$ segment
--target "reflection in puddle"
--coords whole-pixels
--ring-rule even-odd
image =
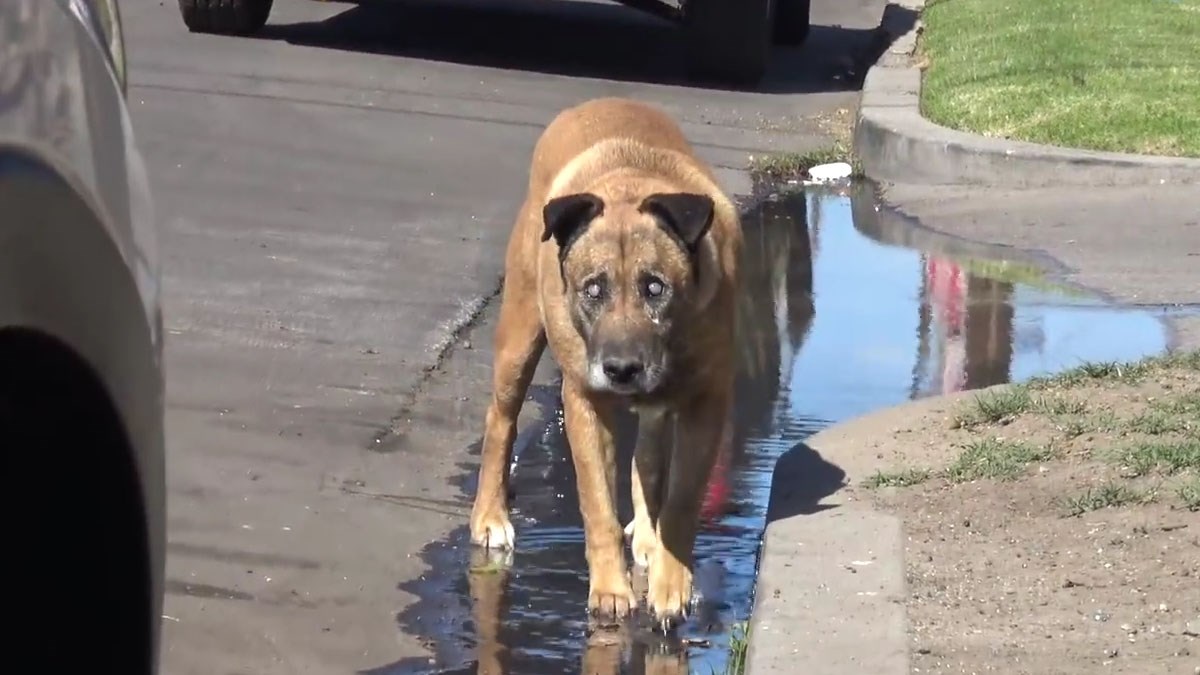
[[[541,387],[530,396],[552,414],[525,439],[519,438],[511,507],[519,541],[515,553],[488,554],[468,545],[465,525],[449,541],[432,543],[423,554],[430,568],[426,576],[403,587],[420,598],[398,618],[404,631],[425,637],[435,656],[376,668],[371,674],[420,672],[510,674],[563,673],[722,673],[726,666],[732,628],[748,618],[772,469],[778,457],[829,424],[916,398],[1019,380],[1089,360],[1128,360],[1165,349],[1164,325],[1148,313],[1120,309],[1042,282],[1033,268],[999,261],[992,251],[936,236],[876,211],[870,191],[858,188],[848,195],[794,192],[767,199],[745,214],[746,249],[735,432],[710,481],[696,553],[697,605],[688,622],[668,638],[635,623],[621,629],[588,631],[586,566],[573,475],[554,387]],[[839,468],[818,461],[813,482],[831,494],[844,478]],[[629,519],[628,470],[631,438],[621,443],[621,519]]]

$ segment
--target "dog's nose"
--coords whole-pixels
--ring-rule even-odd
[[[614,384],[629,384],[645,369],[641,361],[635,359],[615,358],[609,358],[604,360],[602,366],[605,374]]]

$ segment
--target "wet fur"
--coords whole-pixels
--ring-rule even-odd
[[[507,484],[516,420],[538,361],[547,344],[563,374],[562,394],[567,435],[576,471],[590,580],[589,609],[602,614],[622,616],[638,605],[627,576],[622,533],[616,510],[614,411],[620,406],[638,410],[640,423],[632,476],[635,517],[628,527],[635,561],[648,567],[647,604],[658,620],[668,624],[683,615],[691,596],[692,554],[703,493],[727,421],[734,373],[734,326],[741,230],[735,205],[721,192],[710,169],[696,157],[677,125],[667,114],[639,102],[613,98],[593,100],[561,112],[546,128],[534,149],[528,192],[509,241],[493,368],[493,398],[487,411],[479,481],[471,517],[472,539],[490,548],[512,548],[515,536],[508,517]],[[648,355],[644,391],[617,393],[600,389],[594,356],[611,345]],[[597,310],[580,290],[599,273],[623,294]],[[655,269],[673,294],[664,304],[643,294],[645,269]]]

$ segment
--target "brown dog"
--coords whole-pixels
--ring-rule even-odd
[[[534,148],[528,193],[507,248],[505,281],[495,343],[493,398],[487,413],[478,488],[471,517],[472,541],[491,548],[511,548],[515,536],[507,514],[507,481],[517,417],[536,366],[547,342],[561,370],[566,431],[576,471],[590,579],[589,609],[608,616],[623,616],[637,605],[626,571],[621,528],[616,511],[614,408],[623,405],[640,413],[632,479],[635,519],[628,525],[635,560],[648,568],[647,603],[657,619],[668,624],[683,614],[691,595],[693,547],[704,490],[730,409],[734,371],[736,264],[742,243],[737,211],[670,117],[655,108],[633,101],[609,98],[589,101],[561,112],[547,127]]]

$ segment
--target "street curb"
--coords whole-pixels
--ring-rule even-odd
[[[1009,385],[995,387],[927,398],[887,407],[827,428],[781,456],[774,470],[748,639],[745,675],[859,675],[908,675],[910,671],[904,532],[900,517],[874,509],[871,492],[861,484],[878,470],[881,462],[868,439],[909,424],[915,413],[952,415],[962,401]],[[840,486],[830,491],[819,487],[833,472],[841,477]]]
[[[921,69],[912,62],[922,24],[911,16],[924,8],[926,0],[896,0],[885,8],[880,30],[897,38],[865,77],[853,145],[867,176],[877,181],[940,185],[979,185],[995,187],[1102,186],[1200,183],[1200,159],[1077,150],[1033,143],[990,138],[945,128],[922,117],[919,107]]]

